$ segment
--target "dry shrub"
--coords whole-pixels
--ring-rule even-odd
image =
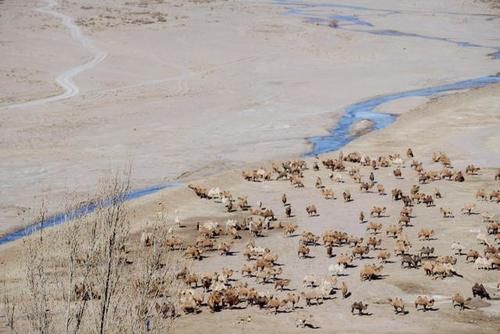
[[[130,174],[119,172],[103,181],[94,201],[96,208],[92,214],[75,217],[68,223],[55,229],[40,231],[24,240],[24,283],[18,309],[11,297],[4,296],[2,300],[8,321],[8,327],[23,333],[89,333],[139,333],[148,332],[167,333],[173,329],[175,317],[166,316],[155,309],[164,303],[176,305],[177,282],[175,275],[184,264],[179,252],[169,252],[161,245],[167,234],[164,224],[160,221],[153,224],[155,241],[152,247],[147,247],[132,242],[129,236],[130,214],[126,204],[126,197],[130,190]],[[38,220],[43,222],[47,216],[43,206]],[[67,212],[73,212],[82,202],[67,207]]]

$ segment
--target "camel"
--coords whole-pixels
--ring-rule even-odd
[[[153,234],[151,233],[143,232],[141,235],[141,245],[145,247],[150,247],[153,245],[154,241]]]
[[[75,284],[73,291],[74,291],[74,295],[75,300],[84,301],[88,301],[94,299],[100,299],[100,298],[99,294],[95,292],[95,288],[92,284],[78,283],[79,284]]]
[[[382,196],[386,195],[384,186],[381,184],[377,184],[377,191],[380,196]]]
[[[343,298],[344,299],[348,298],[350,294],[348,287],[345,282],[342,282],[342,286],[341,290]]]
[[[491,298],[489,294],[485,288],[483,284],[480,284],[476,282],[472,287],[473,298],[474,297],[478,296],[482,299],[485,298],[489,300]]]
[[[244,264],[241,270],[242,277],[243,276],[252,276],[254,272],[254,271],[253,267],[247,264]]]
[[[323,291],[320,289],[315,288],[311,290],[302,292],[301,293],[302,298],[306,301],[306,306],[310,306],[312,305],[312,301],[314,300],[316,305],[318,305],[322,303],[324,298]]]
[[[454,181],[457,182],[463,182],[465,181],[465,177],[463,175],[461,171],[458,171],[454,176]]]
[[[382,241],[382,239],[378,239],[375,237],[369,237],[368,242],[367,240],[367,245],[368,247],[372,246],[374,250],[379,246],[381,245]]]
[[[396,188],[391,191],[392,197],[392,199],[396,201],[402,199],[403,195],[402,189]]]
[[[465,309],[467,304],[471,301],[472,298],[466,298],[459,293],[456,293],[456,294],[452,296],[451,301],[454,308],[457,306],[461,307],[460,308],[460,310],[464,310]]]
[[[333,276],[340,276],[344,274],[345,272],[345,265],[341,264],[331,264],[328,268],[329,273]]]
[[[405,306],[403,301],[402,298],[401,298],[395,297],[397,298],[389,298],[388,300],[391,305],[393,307],[396,314],[402,313],[405,314]]]
[[[465,172],[468,175],[477,175],[480,170],[480,168],[475,166],[476,165],[471,164],[466,167]]]
[[[324,188],[322,181],[320,177],[317,177],[315,184],[315,187],[319,189]]]
[[[287,205],[285,208],[285,213],[288,218],[290,218],[292,215],[292,210],[291,205]]]
[[[367,226],[366,230],[368,231],[372,231],[370,232],[374,234],[380,233],[379,232],[382,228],[382,223],[376,223],[370,222]]]
[[[157,301],[155,304],[155,309],[158,314],[164,319],[174,319],[176,316],[176,312],[174,304],[173,304],[169,302],[162,302],[160,305]]]
[[[429,297],[425,296],[418,296],[415,301],[415,307],[417,310],[418,306],[422,306],[424,312],[433,307],[435,300]]]
[[[361,211],[359,215],[359,219],[361,224],[365,222],[365,217],[363,211]]]
[[[412,159],[414,156],[413,152],[411,148],[408,148],[407,152],[406,153],[407,157],[410,159]]]
[[[368,304],[363,304],[363,302],[361,301],[357,302],[354,302],[351,306],[351,313],[354,314],[354,311],[357,310],[359,315],[362,315],[366,314],[363,312],[366,311],[368,306]]]
[[[454,217],[453,213],[450,208],[445,208],[441,207],[440,210],[441,213],[443,218],[452,218]]]
[[[298,295],[294,293],[288,293],[286,297],[286,301],[292,305],[292,310],[295,310],[295,306],[299,303],[300,299],[300,295]]]
[[[283,194],[281,199],[284,206],[287,204],[287,197],[285,193]]]
[[[286,226],[285,224],[284,232],[285,236],[289,236],[291,235],[297,230],[298,226],[299,225],[293,224],[287,224]]]
[[[344,202],[349,202],[353,200],[350,192],[348,191],[350,190],[345,190],[343,193]]]
[[[454,174],[452,170],[447,168],[443,168],[445,169],[441,170],[440,175],[442,179],[446,179],[446,178],[451,181],[451,177],[452,178]]]
[[[310,252],[310,248],[302,244],[300,244],[297,253],[299,258],[304,258],[308,257]]]
[[[487,195],[485,190],[483,189],[479,189],[476,193],[475,198],[477,199],[481,199],[485,201],[487,200]]]
[[[369,247],[367,246],[355,246],[352,251],[352,255],[354,258],[359,255],[360,259],[363,259],[364,255],[368,255],[369,251]]]
[[[400,168],[395,168],[397,169],[393,170],[393,174],[396,178],[401,179],[402,177],[402,172]]]
[[[320,215],[318,214],[316,206],[313,204],[312,204],[306,207],[306,211],[309,217],[316,216]]]
[[[476,205],[472,203],[466,203],[461,210],[462,214],[466,214],[471,215],[475,209],[476,207]]]
[[[434,247],[424,246],[423,245],[419,252],[420,256],[423,257],[429,258],[434,252]]]
[[[406,215],[400,215],[400,219],[399,219],[398,223],[400,226],[401,227],[402,225],[406,226],[406,227],[410,225],[410,220],[411,220],[410,216]]]
[[[402,255],[406,254],[409,250],[409,246],[406,245],[402,242],[397,242],[394,248],[394,253],[397,255]]]
[[[434,206],[434,201],[432,195],[425,195],[422,201],[427,207]]]
[[[201,198],[208,199],[208,193],[207,189],[203,187],[190,184],[189,183],[188,188],[189,188],[193,190],[197,196]]]
[[[373,183],[362,182],[360,185],[360,191],[361,191],[365,190],[363,191],[367,192],[373,188],[375,184],[372,182]]]
[[[370,281],[379,277],[383,268],[384,268],[383,265],[375,266],[377,265],[371,264],[373,265],[368,264],[363,267],[360,271],[360,277],[361,281],[368,280]]]
[[[317,245],[318,242],[320,238],[321,237],[317,236],[311,232],[304,231],[301,236],[299,242],[307,246],[308,245],[313,245],[313,246]]]
[[[467,253],[466,256],[466,261],[469,262],[469,258],[471,258],[473,263],[480,255],[478,251],[470,249]]]
[[[329,199],[334,199],[334,193],[332,189],[330,188],[323,188],[321,191],[324,198],[328,200]]]
[[[302,180],[299,176],[293,175],[292,176],[290,179],[290,183],[297,188],[304,188],[304,185]]]
[[[347,267],[351,265],[353,260],[353,257],[345,254],[340,254],[337,258],[337,264],[342,265],[345,267]]]
[[[330,174],[329,177],[332,181],[339,183],[344,183],[344,180],[342,174],[338,172],[334,172]]]
[[[392,237],[392,238],[396,238],[398,234],[402,232],[403,230],[403,228],[401,226],[391,225],[390,226],[386,228],[386,235]]]
[[[401,268],[405,268],[405,263],[407,266],[407,268],[418,268],[419,265],[421,261],[421,259],[419,255],[414,255],[404,254],[402,255],[401,264]]]
[[[185,255],[186,257],[200,260],[202,259],[202,250],[195,246],[188,246],[185,252]]]
[[[370,216],[373,217],[376,215],[377,217],[381,217],[381,215],[386,213],[386,207],[378,207],[374,206],[371,210],[370,212]]]
[[[379,260],[383,263],[387,263],[390,257],[391,257],[391,253],[385,250],[380,250],[377,256],[377,260]]]
[[[275,288],[277,290],[282,290],[290,284],[290,279],[279,279],[275,281],[274,289]]]
[[[434,234],[434,230],[430,229],[422,228],[418,233],[417,235],[420,241],[421,240],[427,240],[427,241],[431,239],[431,238]]]

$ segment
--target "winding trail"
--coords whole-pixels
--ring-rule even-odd
[[[80,93],[79,87],[74,83],[73,79],[79,74],[85,71],[92,69],[107,57],[107,52],[100,50],[95,46],[90,38],[84,35],[80,29],[75,23],[73,18],[56,11],[53,8],[58,4],[56,0],[47,0],[47,5],[44,7],[36,9],[37,11],[59,18],[64,26],[69,30],[72,38],[76,41],[86,50],[92,54],[92,58],[88,61],[75,67],[69,69],[58,75],[55,81],[64,91],[64,92],[58,95],[43,98],[4,106],[0,109],[11,109],[36,106],[70,98],[76,96]]]
[[[500,83],[500,74],[495,74],[433,87],[417,89],[378,96],[356,103],[349,105],[337,125],[331,130],[329,135],[307,138],[313,145],[313,150],[305,155],[310,156],[337,150],[358,137],[349,135],[349,128],[359,120],[367,119],[374,123],[374,130],[380,130],[392,124],[397,118],[393,115],[374,111],[379,106],[399,99],[418,96],[422,97],[433,97],[445,93],[484,87],[488,85]],[[295,16],[303,19],[308,23],[328,25],[330,20],[334,19],[340,22],[336,28],[345,30],[391,37],[417,38],[455,44],[464,47],[475,47],[495,50],[489,56],[494,59],[500,59],[500,46],[486,46],[470,42],[459,41],[437,36],[429,36],[392,30],[376,30],[373,24],[361,19],[355,15],[320,15],[308,12],[312,8],[339,8],[360,11],[380,12],[379,16],[398,15],[403,11],[339,4],[306,3],[298,1],[280,0],[274,0],[274,4],[284,6],[284,15]],[[65,90],[62,94],[54,96],[17,104],[6,106],[2,108],[15,108],[38,105],[73,97],[79,94],[79,89],[72,79],[80,73],[94,67],[106,58],[107,53],[96,48],[88,37],[84,36],[71,17],[52,10],[57,4],[56,0],[47,0],[47,6],[37,10],[61,19],[64,25],[70,30],[72,37],[93,54],[93,58],[87,62],[64,72],[56,78],[56,82]],[[43,221],[6,235],[0,238],[0,245],[16,240],[44,228],[60,224],[90,213],[96,210],[95,204],[88,203],[73,211],[57,214]],[[146,196],[168,188],[179,186],[181,184],[174,182],[132,191],[126,196],[125,200],[130,200]],[[150,81],[139,85],[155,84],[173,80],[184,80],[196,74],[188,73],[171,78]],[[442,12],[449,15],[460,15],[483,16],[489,19],[497,19],[499,15],[494,15],[475,13],[466,14],[453,12]],[[364,29],[353,29],[348,26],[358,26]]]

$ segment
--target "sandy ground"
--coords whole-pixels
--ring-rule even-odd
[[[247,195],[252,206],[259,200],[277,213],[279,221],[299,224],[299,233],[306,230],[319,234],[330,228],[365,237],[367,226],[358,222],[359,210],[367,213],[373,205],[387,206],[389,216],[369,219],[387,226],[396,223],[401,204],[377,193],[360,193],[359,186],[347,177],[344,185],[331,182],[325,169],[305,172],[305,189],[294,189],[286,182],[245,183],[240,176],[241,168],[270,164],[271,160],[293,159],[309,149],[305,137],[325,133],[348,104],[376,95],[428,86],[496,73],[499,63],[484,56],[487,50],[479,48],[461,48],[450,43],[406,38],[392,38],[349,31],[332,32],[324,27],[304,23],[301,19],[282,15],[284,8],[265,2],[167,2],[163,4],[85,1],[77,4],[65,2],[60,10],[77,18],[84,30],[108,56],[101,64],[75,78],[82,92],[74,98],[32,108],[1,109],[0,172],[1,233],[23,223],[16,217],[19,209],[32,205],[32,194],[46,194],[55,210],[66,193],[76,188],[82,194],[94,188],[95,180],[106,170],[134,161],[135,186],[158,183],[189,171],[182,180],[229,190],[236,196]],[[347,283],[353,295],[345,301],[337,294],[320,306],[306,307],[302,301],[299,310],[272,315],[256,308],[209,313],[206,306],[200,314],[179,317],[178,333],[220,332],[285,333],[304,331],[295,327],[295,318],[309,315],[318,332],[497,333],[500,326],[500,300],[495,286],[500,279],[498,271],[477,271],[462,256],[455,267],[462,276],[431,281],[422,270],[400,269],[399,259],[385,266],[383,280],[360,282],[359,268],[375,259],[357,260],[341,280]],[[431,162],[432,151],[446,151],[457,170],[471,163],[481,166],[481,173],[462,183],[440,181],[422,186],[424,193],[439,188],[444,195],[431,209],[418,204],[414,209],[414,226],[407,229],[415,251],[425,244],[434,246],[438,255],[451,255],[450,243],[459,239],[466,249],[483,249],[475,239],[476,231],[486,231],[479,215],[460,215],[462,204],[474,201],[478,212],[500,213],[498,204],[475,200],[474,195],[478,188],[493,190],[500,186],[492,177],[500,165],[500,84],[489,87],[432,99],[408,99],[381,106],[378,111],[401,115],[389,128],[362,136],[343,148],[344,152],[359,151],[373,157],[381,154],[402,153],[411,146],[417,158],[429,169],[438,170],[442,167]],[[3,2],[10,10],[1,12],[1,39],[4,43],[1,81],[3,105],[59,93],[51,78],[70,67],[87,60],[56,19],[23,9],[43,6],[42,2]],[[489,12],[485,4],[455,1],[403,3],[384,0],[376,3],[378,7],[403,9],[402,14],[356,13],[384,29],[395,29],[433,35],[438,25],[440,36],[493,44],[499,20],[488,20],[478,14]],[[168,214],[170,225],[177,214],[185,226],[174,231],[187,242],[195,236],[195,222],[210,219],[222,222],[242,212],[226,213],[220,204],[198,199],[185,185],[130,202],[134,215],[132,231],[137,237],[163,208]],[[326,275],[330,262],[322,246],[312,247],[312,259],[296,259],[297,237],[285,238],[280,231],[272,230],[256,241],[279,254],[284,278],[292,279],[291,288],[300,291],[303,274]],[[20,240],[0,247],[0,264],[11,291],[18,288]],[[228,267],[239,270],[244,262],[241,254],[245,239],[235,245],[236,255],[225,257],[212,253],[192,268],[199,273]],[[470,297],[472,283],[483,282],[495,298],[488,302],[475,299],[463,313],[451,307],[450,296],[457,292]],[[375,179],[389,190],[397,186],[406,191],[418,181],[407,161],[402,180],[395,179],[390,168],[375,170]],[[416,312],[412,304],[417,294],[435,296],[437,311]],[[396,317],[385,299],[398,296],[404,299],[410,314]],[[314,186],[316,175],[335,190],[337,200],[325,200]],[[48,56],[14,57],[14,53],[34,45],[35,38]],[[360,317],[349,314],[352,301],[368,301],[370,316]],[[280,198],[285,191],[294,207],[295,218],[286,220]],[[416,235],[421,226],[435,229],[436,240],[418,242]],[[20,70],[11,76],[5,74],[16,64],[39,83],[23,80]],[[456,218],[443,220],[438,212],[440,206],[452,208]],[[304,209],[313,202],[321,215],[309,219]],[[150,14],[162,9],[170,8],[165,23]],[[350,189],[355,201],[345,204],[340,198],[344,189]],[[382,235],[384,249],[392,250],[394,241]],[[272,285],[258,286],[261,291],[273,291]],[[251,322],[238,321],[249,314],[254,318]],[[364,168],[360,171],[365,180],[371,170]],[[351,252],[346,248],[335,248],[334,253]],[[53,39],[61,45],[46,49]],[[30,23],[42,25],[47,29],[37,29]],[[353,10],[336,8],[342,14]],[[319,157],[337,156],[338,151]],[[245,279],[253,286],[256,279]]]
[[[364,27],[350,26],[337,30],[305,22],[302,18],[284,14],[290,6],[269,1],[77,1],[59,1],[53,9],[72,18],[96,47],[107,55],[104,60],[73,78],[80,94],[71,98],[29,107],[12,108],[8,106],[63,93],[53,80],[63,72],[90,61],[94,55],[70,36],[67,28],[58,18],[38,10],[48,5],[44,0],[1,1],[0,34],[2,62],[0,66],[0,160],[0,234],[26,224],[19,214],[39,201],[33,195],[44,197],[51,211],[61,210],[64,200],[71,192],[83,196],[93,189],[97,179],[107,170],[133,163],[135,188],[164,182],[186,174],[201,177],[259,161],[295,157],[310,150],[306,137],[326,134],[347,105],[377,95],[436,85],[496,73],[500,70],[499,63],[487,56],[491,49],[479,47],[466,48],[444,41],[419,38],[382,36],[363,32]],[[452,0],[405,3],[386,0],[375,3],[359,0],[348,4],[366,6],[376,10],[363,10],[347,7],[310,9],[338,15],[354,15],[381,30],[393,30],[496,46],[499,21],[485,3]],[[386,10],[400,10],[391,14]]]
[[[303,302],[296,311],[271,315],[266,311],[254,307],[211,314],[205,306],[201,314],[181,316],[177,323],[179,333],[198,333],[202,325],[205,332],[212,333],[223,331],[253,333],[262,332],[283,333],[304,331],[295,327],[295,320],[302,316],[311,317],[310,322],[322,333],[338,332],[361,333],[375,332],[394,333],[398,332],[413,333],[431,332],[450,333],[496,333],[500,324],[500,293],[495,289],[500,277],[499,271],[478,271],[461,256],[455,266],[460,275],[440,280],[433,280],[425,276],[422,269],[401,269],[399,258],[385,265],[383,279],[370,282],[360,282],[358,269],[365,264],[375,262],[376,251],[371,251],[367,259],[354,261],[355,267],[347,270],[348,275],[340,278],[348,284],[353,295],[346,300],[342,299],[339,292],[320,306],[306,307]],[[386,153],[404,153],[407,147],[412,147],[416,157],[429,169],[440,170],[441,166],[430,160],[433,151],[445,150],[449,155],[456,170],[470,163],[485,167],[478,176],[468,176],[465,183],[439,181],[421,186],[427,194],[438,187],[444,198],[436,200],[436,207],[414,206],[413,226],[406,229],[415,250],[427,245],[435,247],[437,255],[451,255],[450,243],[459,240],[468,249],[482,250],[475,238],[477,231],[486,231],[479,215],[461,215],[460,210],[464,203],[474,202],[477,206],[476,212],[488,212],[500,215],[498,204],[475,200],[474,195],[479,187],[489,190],[498,189],[499,183],[492,180],[498,164],[500,139],[489,131],[499,121],[496,107],[499,101],[500,85],[463,93],[450,95],[432,101],[424,106],[401,115],[395,124],[388,128],[359,138],[345,148],[344,152],[358,150],[371,156]],[[299,224],[299,232],[308,231],[319,234],[328,229],[337,229],[359,236],[367,236],[366,225],[358,223],[358,215],[361,210],[367,214],[372,205],[388,207],[388,215],[381,218],[368,218],[369,221],[380,222],[386,227],[397,222],[401,205],[387,196],[361,192],[358,185],[346,175],[346,183],[340,184],[330,181],[326,169],[315,172],[308,170],[305,174],[305,189],[292,188],[288,182],[275,181],[256,183],[243,181],[239,170],[230,171],[195,182],[210,187],[218,186],[232,192],[234,196],[247,195],[251,204],[262,201],[265,207],[273,209],[282,223],[293,222]],[[173,216],[178,215],[185,227],[173,229],[175,233],[188,242],[196,235],[195,222],[209,219],[223,222],[230,217],[241,217],[242,212],[227,213],[221,204],[199,199],[185,186],[130,202],[134,215],[132,233],[137,236],[146,229],[161,211],[168,214],[168,224],[173,224]],[[257,245],[267,247],[278,254],[283,270],[281,277],[291,279],[291,290],[302,291],[302,278],[307,273],[321,278],[328,274],[327,268],[335,259],[328,259],[322,246],[312,247],[312,258],[299,260],[296,254],[298,237],[285,238],[280,230],[264,232],[265,237],[256,239]],[[235,245],[235,255],[226,257],[210,252],[203,261],[193,263],[193,271],[203,272],[232,268],[239,271],[245,261],[242,255],[247,234],[243,233],[244,239]],[[390,168],[379,169],[374,172],[377,181],[388,190],[399,187],[406,191],[418,181],[407,160],[402,179],[395,179]],[[461,312],[451,307],[450,296],[457,292],[469,297],[473,282],[483,282],[494,297],[490,302],[473,299],[469,309]],[[7,281],[15,286],[19,273],[17,257],[22,240],[0,247],[0,260],[7,274]],[[423,312],[414,310],[413,301],[418,294],[436,297],[435,311]],[[350,315],[350,304],[358,299],[368,302],[371,316],[360,317]],[[395,314],[385,299],[397,296],[403,298],[410,313],[404,316]],[[327,187],[334,188],[337,200],[325,200],[314,186],[316,176],[320,176]],[[434,228],[436,239],[429,241],[417,241],[416,234],[421,227]],[[286,219],[280,198],[285,192],[293,206],[295,217]],[[455,214],[455,219],[442,219],[439,211],[439,207],[450,207]],[[243,278],[251,285],[262,291],[273,291],[272,285],[255,284],[255,278]],[[312,203],[317,205],[320,216],[307,217],[304,207]],[[392,251],[395,242],[381,233],[382,247]],[[341,192],[349,188],[355,201],[345,204],[341,198]],[[334,254],[352,251],[348,247],[334,248]],[[365,180],[372,168],[362,168],[361,173]],[[253,316],[251,322],[240,321],[249,315]],[[319,157],[322,159],[338,155],[333,153]],[[475,150],[468,150],[468,144],[473,143]],[[234,278],[242,279],[238,272]],[[287,292],[275,292],[280,296]],[[450,122],[452,116],[456,121]]]

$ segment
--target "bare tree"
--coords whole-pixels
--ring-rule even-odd
[[[26,319],[16,330],[24,332],[42,333],[64,332],[70,334],[85,332],[112,333],[167,333],[173,330],[177,292],[181,282],[175,278],[185,260],[179,251],[167,251],[163,244],[169,232],[163,221],[155,222],[152,227],[155,242],[149,247],[134,242],[129,236],[129,211],[125,203],[130,192],[130,172],[117,172],[102,183],[94,200],[84,202],[83,207],[90,208],[89,212],[81,215],[82,201],[67,207],[69,224],[45,232],[42,225],[46,220],[46,212],[43,206],[38,221],[43,222],[38,233],[25,240],[25,273],[26,293],[21,296],[23,303],[18,313],[11,299],[3,299],[11,323],[10,328],[14,332],[14,319]]]
[[[153,228],[153,234],[155,238],[151,247],[145,247],[141,245],[142,249],[138,253],[137,261],[132,272],[138,273],[131,288],[135,291],[130,291],[127,295],[132,298],[132,309],[130,321],[130,332],[135,333],[143,332],[164,333],[172,331],[176,314],[175,310],[177,291],[179,287],[179,281],[175,278],[181,267],[185,262],[184,258],[177,252],[167,252],[161,243],[161,241],[166,239],[168,231],[159,224]]]
[[[15,323],[16,315],[16,303],[11,296],[8,295],[6,286],[5,285],[5,281],[4,279],[2,298],[1,302],[2,302],[4,317],[5,315],[6,322],[5,324],[11,334],[17,333],[16,328],[16,321]]]
[[[96,320],[97,330],[101,334],[105,332],[114,315],[109,312],[117,309],[116,301],[117,293],[119,292],[122,266],[120,262],[125,246],[125,242],[128,235],[129,227],[129,222],[125,205],[125,201],[130,189],[130,174],[118,172],[110,178],[108,182],[103,183],[100,196],[98,195],[97,206],[93,228],[96,232],[96,252],[95,256],[97,264],[94,276],[97,292],[100,297]]]
[[[27,294],[24,306],[24,312],[29,322],[31,331],[35,333],[51,333],[52,325],[52,316],[50,312],[49,301],[49,282],[46,270],[46,246],[44,243],[44,238],[43,225],[45,221],[47,212],[43,203],[42,203],[38,220],[40,224],[38,234],[24,241],[26,254],[25,255],[25,276],[27,288]]]

